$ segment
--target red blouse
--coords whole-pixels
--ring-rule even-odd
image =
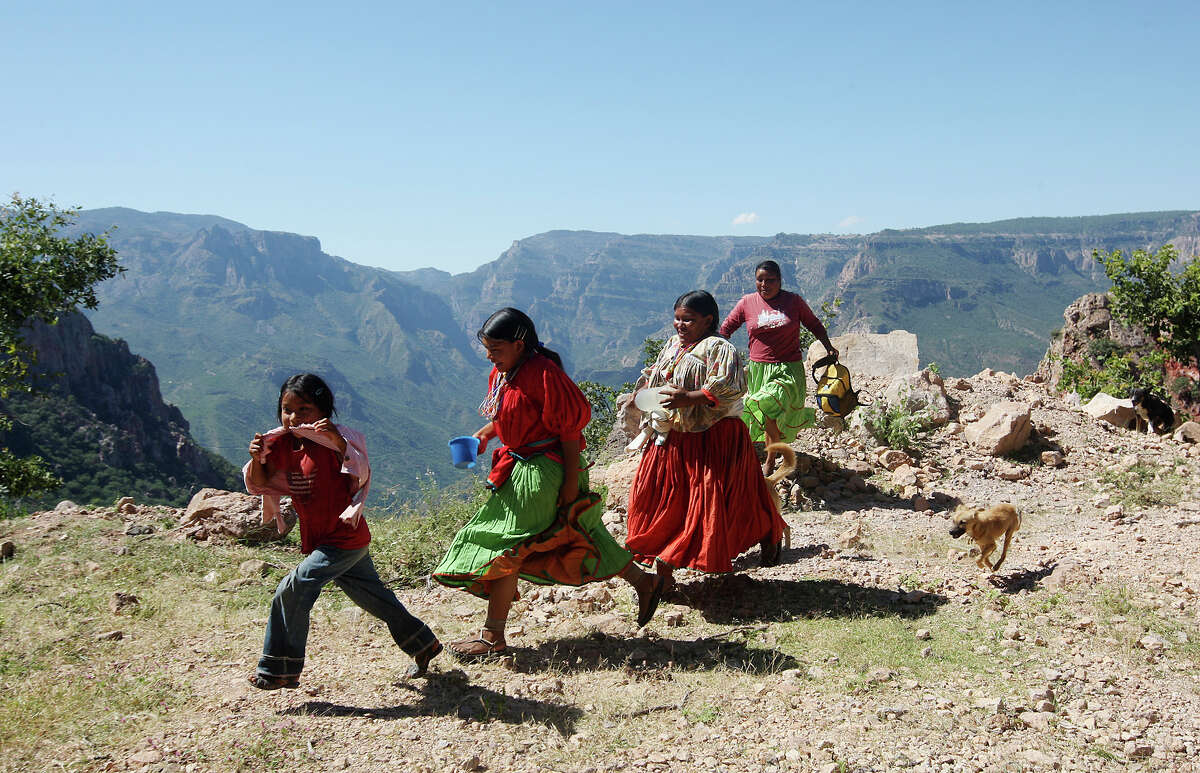
[[[356,484],[351,476],[340,471],[342,464],[341,456],[333,450],[312,441],[304,440],[297,445],[290,437],[285,437],[272,448],[267,461],[269,467],[286,473],[293,504],[298,516],[301,535],[301,552],[306,555],[319,545],[345,549],[356,549],[369,545],[371,536],[365,519],[360,519],[356,527],[342,520],[338,517],[350,505]]]
[[[578,439],[583,447],[582,432],[591,418],[591,407],[582,392],[564,371],[545,356],[535,354],[519,366],[515,374],[501,389],[500,404],[493,424],[501,443],[513,449],[552,438]],[[500,374],[494,366],[489,376],[489,392]]]

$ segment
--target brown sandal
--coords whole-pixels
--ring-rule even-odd
[[[403,679],[409,679],[422,677],[426,675],[428,667],[431,661],[444,650],[440,642],[436,641],[431,646],[414,656],[414,663],[409,666],[403,674]]]
[[[641,596],[638,597],[639,605],[639,613],[637,619],[637,624],[639,628],[648,624],[652,618],[658,607],[663,593],[668,583],[668,576],[656,573],[652,590],[644,608],[641,605]]]
[[[507,650],[506,644],[502,643],[489,641],[483,638],[481,631],[481,636],[475,639],[452,642],[449,646],[451,654],[460,661],[469,662],[476,662],[485,660],[505,654]],[[473,649],[467,652],[467,646]]]
[[[299,687],[299,678],[294,676],[271,676],[256,673],[248,678],[250,685],[261,690],[294,689]]]
[[[782,559],[783,544],[782,540],[774,542],[768,537],[763,539],[760,543],[761,554],[760,559],[760,565],[763,567],[773,567],[778,565]]]

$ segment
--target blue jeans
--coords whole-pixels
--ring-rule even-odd
[[[324,585],[332,581],[358,606],[386,623],[396,644],[409,656],[415,656],[435,644],[437,639],[427,625],[409,613],[395,595],[381,580],[370,557],[368,547],[351,550],[319,545],[290,573],[279,583],[272,603],[264,641],[263,652],[256,671],[261,675],[273,677],[298,677],[303,669],[311,611]]]

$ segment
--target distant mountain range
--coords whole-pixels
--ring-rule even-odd
[[[1036,218],[849,236],[780,234],[773,237],[707,237],[554,231],[519,240],[495,260],[472,272],[454,275],[433,268],[401,272],[366,267],[323,253],[316,238],[255,230],[223,218],[109,208],[82,212],[78,227],[98,232],[116,224],[112,239],[128,272],[100,286],[101,307],[89,314],[100,331],[123,338],[158,367],[165,398],[182,407],[198,440],[239,464],[252,432],[271,426],[278,384],[294,371],[313,370],[330,378],[344,421],[366,428],[381,484],[411,493],[426,468],[450,476],[445,440],[476,428],[487,367],[473,335],[492,310],[509,304],[528,310],[545,343],[561,352],[573,377],[619,383],[635,373],[644,338],[668,335],[672,301],[694,287],[710,289],[725,311],[752,286],[752,265],[771,257],[784,268],[785,287],[802,292],[814,307],[839,295],[844,302],[833,332],[907,329],[918,334],[923,362],[937,361],[947,375],[971,374],[986,366],[1026,373],[1034,369],[1066,304],[1108,284],[1091,250],[1151,248],[1173,241],[1186,256],[1200,252],[1200,212],[1182,211],[1075,218]]]

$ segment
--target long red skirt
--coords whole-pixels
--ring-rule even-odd
[[[732,559],[768,537],[773,541],[781,539],[785,524],[775,505],[755,455],[745,423],[733,417],[723,419],[702,433],[671,432],[662,446],[652,445],[644,452],[629,493],[627,547],[644,563],[657,558],[674,567],[686,567],[706,572],[732,572]]]

